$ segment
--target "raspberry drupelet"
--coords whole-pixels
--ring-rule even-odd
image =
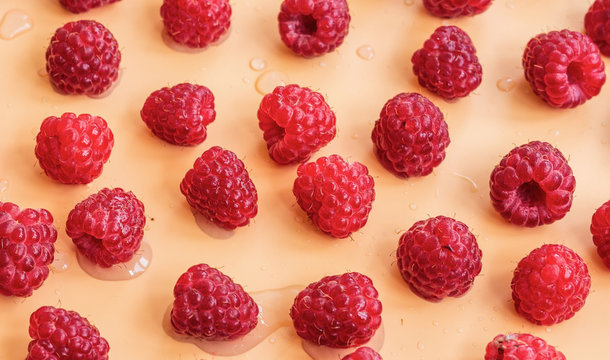
[[[116,2],[121,0],[59,0],[60,4],[65,8],[70,11],[74,13],[81,13],[86,12],[92,9]]]
[[[376,351],[369,347],[365,346],[359,348],[354,352],[343,357],[341,360],[383,360],[383,359]]]
[[[179,0],[164,0],[160,10],[166,33],[177,43],[192,48],[204,48],[219,41],[222,36],[230,29],[232,9],[228,0],[193,0],[189,1]]]
[[[484,360],[566,360],[565,356],[554,347],[546,343],[546,341],[530,334],[516,333],[505,334],[501,334],[497,336],[487,345]]]
[[[593,238],[593,242],[597,249],[599,255],[606,266],[610,268],[610,201],[608,201],[595,211],[592,217],[590,228]]]
[[[493,0],[423,0],[424,7],[433,15],[444,18],[452,18],[462,16],[472,16],[484,12],[491,4]]]
[[[596,0],[589,8],[585,16],[585,20],[584,20],[586,32],[593,42],[598,46],[601,53],[606,56],[610,56],[610,0]]]

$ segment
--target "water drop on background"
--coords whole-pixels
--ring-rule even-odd
[[[359,47],[356,52],[359,57],[365,60],[369,60],[369,61],[373,59],[375,55],[374,49],[369,45],[362,45],[364,46]]]
[[[410,6],[414,4],[415,2],[415,0],[404,0],[404,4],[407,6]]]
[[[500,79],[496,82],[496,84],[497,88],[502,91],[507,92],[509,92],[515,88],[516,84],[516,82],[510,77],[505,77]]]
[[[32,28],[33,24],[32,20],[26,12],[17,9],[13,9],[6,12],[0,22],[0,38],[7,40],[13,39],[17,36],[26,32]]]
[[[252,58],[249,63],[249,65],[251,69],[256,71],[260,71],[264,70],[267,66],[267,64],[265,60],[261,58]]]

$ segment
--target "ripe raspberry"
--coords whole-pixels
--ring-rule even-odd
[[[336,120],[335,115],[320,93],[294,85],[276,87],[272,93],[266,95],[262,100],[257,114],[260,129],[263,131],[270,157],[280,164],[298,163],[308,160],[312,154],[331,141],[337,135],[335,126]]]
[[[590,230],[593,236],[593,241],[597,248],[598,253],[607,267],[610,267],[610,200],[602,205],[599,209],[597,209],[593,215]]]
[[[439,108],[422,95],[415,93],[401,93],[388,101],[381,110],[380,117],[376,122],[372,133],[372,137],[377,157],[385,168],[399,177],[405,178],[415,176],[422,176],[430,174],[434,168],[440,164],[445,157],[445,150],[450,142],[448,127]]]
[[[257,204],[258,198],[256,189],[242,161],[231,151],[225,150],[218,146],[214,146],[203,153],[194,163],[194,167],[187,172],[179,187],[191,206],[211,221],[224,228],[231,229],[249,224],[250,219],[256,215],[258,209]]]
[[[66,232],[83,255],[100,266],[108,268],[113,265],[129,261],[140,247],[143,235],[143,229],[145,225],[144,205],[131,191],[127,192],[120,188],[105,188],[90,196],[76,205],[74,209],[69,213],[66,225]]]
[[[552,346],[548,344],[542,339],[529,334],[523,334],[513,333],[505,335],[502,334],[495,337],[487,346],[484,360],[566,360],[565,356],[559,351]]]
[[[319,56],[332,51],[343,43],[343,41],[349,30],[350,17],[348,5],[345,0],[283,0],[278,17],[280,35],[282,40],[294,53],[307,58]]]
[[[376,351],[369,347],[364,346],[366,347],[361,347],[359,348],[354,352],[345,356],[340,360],[383,360],[383,359]]]
[[[572,108],[582,104],[586,101],[599,93],[606,78],[604,69],[605,67],[597,47],[589,37],[578,32],[566,30],[538,34],[529,41],[524,52],[522,61],[526,79],[530,84],[534,93],[551,106],[559,108]]]
[[[70,113],[65,113],[60,117],[50,116],[42,122],[40,131],[37,136],[36,141],[35,154],[41,167],[48,176],[62,183],[69,184],[87,184],[100,176],[104,164],[109,158],[114,142],[114,135],[103,118],[87,114],[77,115]]]
[[[378,293],[368,276],[355,272],[340,275],[326,276],[319,281],[312,283],[298,294],[290,310],[290,314],[296,331],[299,336],[316,344],[339,348],[355,347],[367,343],[373,336],[381,323],[382,304],[378,299]]]
[[[462,16],[472,16],[484,12],[491,4],[491,0],[423,0],[424,7],[432,14],[438,17],[447,18],[452,18]]]
[[[92,9],[116,2],[121,0],[59,0],[60,4],[65,8],[70,11],[74,13],[79,13],[86,12]]]
[[[54,244],[57,238],[57,232],[53,224],[53,217],[46,209],[21,209],[16,205],[9,202],[4,203],[0,202],[0,293],[4,295],[26,297],[32,295],[33,291],[41,286],[49,274],[48,266],[54,261]]]
[[[548,244],[534,250],[519,262],[516,269],[511,283],[512,295],[517,312],[533,323],[540,325],[550,325],[558,323],[573,317],[575,313],[583,307],[590,288],[591,280],[586,264],[575,252],[563,245]]]
[[[170,37],[177,43],[193,48],[203,48],[219,40],[221,36],[228,32],[231,22],[232,9],[228,0],[192,0],[188,1],[180,0],[164,0],[160,10],[165,29]]]
[[[70,22],[57,29],[51,40],[46,52],[46,68],[51,84],[59,93],[71,94],[100,95],[107,91],[118,78],[118,74],[121,57],[117,42],[111,32],[101,24],[92,20],[80,20],[74,22]]]
[[[176,332],[180,334],[184,334],[205,340],[234,340],[250,332],[257,325],[259,309],[257,305],[248,293],[243,290],[242,286],[232,281],[229,277],[218,270],[205,264],[198,264],[190,268],[180,276],[174,288],[174,301],[171,313],[171,322]]]
[[[532,227],[551,223],[564,217],[571,207],[573,193],[575,189],[575,180],[570,167],[561,152],[547,142],[533,141],[511,150],[492,171],[490,179],[490,195],[493,206],[505,219],[514,224],[523,226]]]
[[[365,225],[375,197],[374,180],[369,174],[366,166],[358,162],[348,163],[338,155],[332,155],[328,157],[322,157],[315,161],[302,164],[297,168],[297,176],[293,185],[293,192],[299,205],[322,231],[336,238],[345,238]]]
[[[589,8],[585,16],[585,26],[586,32],[593,42],[598,46],[601,53],[607,56],[610,56],[610,0],[596,0]]]
[[[29,334],[33,340],[29,343],[27,360],[108,360],[109,345],[105,338],[100,336],[99,330],[86,319],[76,312],[48,306],[44,306],[33,312],[30,318]]]
[[[469,36],[462,30],[455,26],[441,26],[435,30],[429,39],[424,42],[423,47],[415,52],[412,57],[413,71],[417,77],[420,85],[446,99],[452,99],[466,96],[480,85],[482,78],[482,68],[476,55],[476,50]]]

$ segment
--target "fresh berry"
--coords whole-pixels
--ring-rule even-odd
[[[26,360],[108,360],[109,344],[100,334],[98,329],[89,323],[87,319],[75,312],[49,306],[43,306],[30,315],[29,335],[32,339],[28,346],[28,355]]]
[[[308,160],[312,154],[328,143],[336,136],[336,119],[335,115],[320,93],[294,85],[276,87],[272,93],[265,95],[261,102],[257,115],[259,122],[259,126],[262,131],[266,142],[270,157],[280,164],[298,163]]]
[[[375,197],[374,180],[369,174],[366,166],[358,162],[348,163],[338,155],[332,155],[328,157],[322,157],[315,161],[302,164],[297,168],[297,177],[294,182],[293,191],[299,205],[322,231],[338,238],[345,238],[365,225]]]
[[[495,337],[487,346],[484,360],[566,360],[565,356],[559,351],[552,346],[548,344],[541,338],[528,334],[511,333],[506,335],[502,334]]]
[[[144,205],[131,191],[127,192],[120,188],[104,188],[76,205],[74,209],[69,213],[66,225],[66,232],[83,255],[93,262],[102,267],[109,267],[113,265],[129,261],[140,247],[143,236],[143,229],[145,225]]]
[[[355,347],[367,343],[373,336],[381,324],[382,305],[378,298],[378,293],[368,276],[355,272],[340,275],[326,276],[319,281],[312,283],[298,294],[290,310],[290,315],[293,321],[294,328],[299,336],[316,344],[339,348]]]
[[[593,42],[598,46],[601,53],[607,56],[610,56],[610,0],[596,0],[589,8],[585,16],[585,26],[586,32]]]
[[[51,83],[58,92],[68,94],[83,94],[92,96],[104,94],[118,78],[121,55],[117,42],[111,32],[100,23],[92,20],[81,20],[70,22],[57,29],[51,40],[46,52],[46,68]]]
[[[174,301],[171,313],[171,322],[176,333],[189,335],[200,339],[216,341],[223,340],[234,340],[250,332],[258,323],[259,308],[252,298],[242,287],[220,271],[205,264],[200,264],[191,267],[183,274],[179,278],[174,288]]]
[[[540,325],[552,325],[571,318],[576,312],[582,308],[588,295],[591,283],[591,279],[586,265],[580,256],[564,245],[547,244],[534,250],[527,256],[520,261],[515,269],[511,285],[514,304],[517,312],[533,323]]]
[[[166,32],[176,43],[184,45],[191,48],[204,48],[218,41],[230,28],[232,9],[228,0],[164,0],[160,10]]]
[[[608,201],[595,211],[592,217],[592,221],[590,226],[590,230],[593,236],[593,241],[597,249],[598,254],[602,259],[605,265],[610,268],[610,201]]]
[[[533,141],[511,150],[492,171],[490,178],[490,195],[493,206],[505,219],[514,224],[522,226],[533,227],[545,224],[549,224],[564,217],[571,207],[573,194],[575,187],[575,180],[571,168],[560,151],[547,142]]]
[[[62,183],[69,184],[88,184],[102,173],[104,163],[109,159],[114,142],[114,135],[103,118],[86,114],[76,115],[72,113],[65,113],[60,117],[50,116],[43,121],[39,132],[36,138],[35,154],[41,167],[48,176]]]
[[[522,61],[526,79],[530,84],[534,93],[551,106],[559,108],[572,108],[582,104],[586,101],[599,93],[606,79],[604,63],[601,58],[599,50],[589,37],[578,32],[566,30],[538,34],[529,41],[524,52]]]
[[[332,51],[343,43],[344,38],[348,33],[351,18],[346,0],[284,0],[281,5],[281,10],[278,16],[280,36],[283,42],[296,54],[308,58],[319,56]]]
[[[383,360],[383,359],[376,351],[369,347],[364,346],[359,348],[354,352],[345,356],[340,360]]]
[[[424,7],[432,14],[438,17],[447,18],[452,18],[462,16],[472,16],[484,12],[491,4],[492,0],[423,0]]]
[[[86,12],[92,9],[116,2],[121,0],[59,0],[60,4],[65,8],[70,11],[74,13],[79,13]]]
[[[181,183],[180,188],[182,193],[192,207],[211,221],[224,228],[231,229],[249,224],[250,219],[256,215],[258,210],[257,204],[258,198],[257,191],[243,163],[233,152],[214,146],[203,153],[194,163],[194,167],[187,172]]]
[[[143,120],[156,136],[172,144],[181,145],[196,145],[202,143],[207,135],[206,126],[214,121],[216,114],[214,107],[214,97],[211,91],[205,86],[183,83],[170,88],[165,87],[150,94],[146,100],[140,113]]]
[[[403,178],[428,175],[432,172],[433,168],[439,165],[445,158],[445,150],[450,142],[448,127],[439,108],[428,99],[418,93],[401,93],[388,101],[381,110],[380,117],[376,122],[372,133],[372,137],[377,157],[385,168],[399,177]]]
[[[49,274],[49,265],[54,261],[54,244],[57,238],[57,232],[53,224],[53,217],[46,209],[21,209],[16,205],[9,202],[0,202],[0,295],[27,297],[32,295],[33,291],[41,286]]]
[[[462,30],[455,26],[441,26],[435,30],[431,37],[424,42],[423,47],[415,52],[412,57],[413,71],[417,77],[420,85],[448,100],[466,96],[480,85],[482,78],[482,68],[476,55],[476,50],[469,36]]]

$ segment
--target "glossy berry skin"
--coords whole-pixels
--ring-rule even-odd
[[[346,0],[283,0],[278,18],[280,36],[285,45],[298,55],[308,58],[320,56],[332,51],[343,43],[345,37],[348,33],[351,18]]]
[[[444,18],[452,18],[462,16],[472,16],[484,12],[491,4],[493,0],[423,0],[424,7],[433,15]]]
[[[230,29],[232,9],[228,0],[164,0],[160,10],[166,32],[177,43],[192,48],[204,48],[218,41]]]
[[[365,346],[359,348],[354,352],[343,357],[341,360],[383,360],[383,359],[376,351],[369,347]]]
[[[120,188],[104,188],[76,205],[74,209],[69,213],[66,225],[66,233],[71,238],[78,249],[83,255],[93,262],[104,268],[129,261],[140,247],[143,236],[143,230],[146,221],[143,203],[130,191],[125,191]]]
[[[320,345],[338,348],[345,348],[358,346],[367,343],[373,336],[381,324],[382,305],[378,298],[378,293],[373,284],[371,279],[365,275],[355,272],[338,275],[327,276],[309,285],[297,295],[290,310],[290,315],[297,334],[304,339]]]
[[[584,306],[591,284],[591,280],[587,266],[579,255],[564,245],[547,244],[534,250],[519,262],[515,270],[511,284],[513,301],[517,312],[533,323],[540,325],[552,325],[571,318],[579,310]]]
[[[65,8],[70,11],[74,13],[81,13],[86,12],[92,9],[116,2],[121,0],[59,0],[60,4]]]
[[[606,56],[610,56],[610,0],[596,0],[589,8],[585,16],[584,24],[585,24],[586,33],[597,46],[602,54]]]
[[[233,282],[229,277],[218,270],[205,264],[200,264],[191,267],[183,274],[179,278],[174,288],[174,301],[171,313],[171,323],[175,331],[179,334],[189,335],[204,340],[219,341],[234,340],[247,334],[257,325],[259,308],[250,295],[243,290],[242,286]]]
[[[259,126],[262,131],[271,158],[279,164],[299,163],[308,160],[312,154],[331,141],[336,136],[336,119],[335,115],[320,93],[295,85],[277,86],[273,92],[264,96],[259,107],[257,115],[259,122]]]
[[[511,150],[492,171],[490,178],[490,196],[493,207],[507,220],[515,225],[531,227],[552,223],[564,217],[571,207],[575,185],[575,180],[571,168],[560,151],[547,142],[533,141]]]
[[[487,345],[484,360],[566,360],[565,356],[554,347],[546,343],[546,341],[538,337],[528,334],[510,333],[512,334],[501,334],[497,336]]]
[[[593,238],[593,243],[595,244],[598,253],[606,266],[610,268],[610,201],[608,201],[595,211],[592,217],[590,228]]]

